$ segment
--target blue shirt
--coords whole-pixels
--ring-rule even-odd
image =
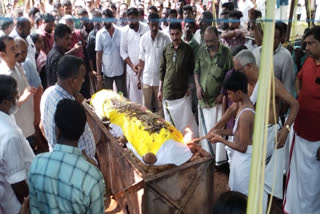
[[[50,151],[57,142],[55,129],[56,125],[54,119],[55,114],[57,105],[60,100],[65,99],[70,99],[74,100],[74,97],[57,84],[48,88],[47,88],[42,96],[40,105],[41,119],[44,129],[45,135],[48,141],[51,148],[50,147]],[[78,144],[78,148],[85,151],[87,156],[94,159],[95,151],[95,142],[93,134],[87,122],[85,128],[85,129],[79,140]]]
[[[84,157],[78,148],[61,144],[57,144],[51,152],[40,154],[36,156],[31,165],[28,178],[30,201],[30,213],[91,213],[95,214],[104,213],[104,205],[105,185],[103,176],[98,168],[88,162]]]
[[[41,80],[39,74],[36,69],[32,62],[29,58],[26,58],[25,62],[23,64],[23,70],[26,77],[29,85],[33,87],[38,88],[41,86]]]

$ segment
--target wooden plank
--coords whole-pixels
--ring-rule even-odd
[[[288,26],[286,34],[286,42],[289,41],[290,37],[291,29],[292,28],[293,14],[295,5],[295,1],[297,0],[291,0],[289,15],[289,19]]]

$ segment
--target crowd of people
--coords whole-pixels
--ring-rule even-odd
[[[7,214],[17,213],[22,209],[30,209],[31,213],[67,212],[74,213],[104,213],[105,188],[104,179],[98,167],[94,137],[86,119],[86,115],[81,103],[100,89],[110,89],[162,116],[184,135],[189,127],[194,137],[208,136],[200,142],[202,148],[213,155],[217,166],[228,164],[230,168],[229,190],[248,195],[249,189],[254,124],[257,99],[263,35],[263,15],[250,0],[225,1],[221,6],[217,5],[218,25],[213,27],[215,14],[211,14],[211,5],[202,5],[194,0],[160,1],[132,1],[129,5],[124,2],[81,0],[63,0],[59,1],[38,2],[31,8],[27,2],[22,8],[15,0],[8,10],[8,17],[1,17],[0,36],[0,213]],[[299,48],[293,50],[284,45],[286,41],[287,24],[279,21],[275,25],[273,52],[273,65],[274,77],[272,81],[268,127],[263,205],[265,214],[271,196],[283,202],[283,212],[291,214],[310,213],[320,213],[320,134],[318,126],[320,120],[320,26],[306,29]]]

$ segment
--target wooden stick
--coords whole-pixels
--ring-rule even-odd
[[[208,139],[208,137],[210,136],[206,135],[205,136],[193,139],[188,143],[196,143],[202,140],[207,139]]]

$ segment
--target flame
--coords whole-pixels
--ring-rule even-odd
[[[185,134],[183,138],[183,142],[186,146],[188,142],[189,143],[192,139],[192,134],[193,134],[190,128],[187,128],[183,131],[185,131]]]

